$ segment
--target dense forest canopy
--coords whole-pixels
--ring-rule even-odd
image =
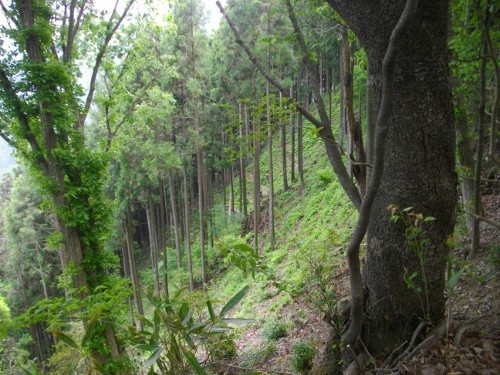
[[[450,297],[462,276],[474,273],[466,260],[489,253],[498,268],[498,234],[489,236],[484,226],[498,230],[498,216],[484,208],[498,200],[499,146],[498,4],[490,0],[386,0],[380,1],[290,0],[203,2],[195,0],[118,0],[104,5],[92,0],[0,0],[0,135],[2,139],[0,171],[9,166],[9,150],[15,150],[17,166],[2,175],[0,185],[0,374],[42,373],[61,374],[130,374],[293,373],[335,374],[357,366],[374,370],[406,368],[399,363],[410,359],[450,316]],[[285,351],[290,359],[280,362],[275,341],[294,329],[305,334],[309,326],[313,331]],[[260,332],[259,352],[249,347],[256,339],[252,332]]]

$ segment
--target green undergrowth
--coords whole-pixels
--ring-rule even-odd
[[[345,250],[354,226],[357,215],[338,182],[329,163],[323,144],[309,125],[304,128],[304,184],[300,184],[299,175],[296,169],[296,181],[290,181],[290,144],[288,144],[288,179],[289,189],[285,191],[283,185],[279,132],[274,137],[273,161],[274,165],[275,225],[276,247],[271,249],[268,242],[267,227],[260,235],[260,244],[256,258],[245,252],[252,246],[253,231],[245,232],[241,213],[238,178],[234,181],[236,214],[228,215],[221,192],[215,196],[215,206],[211,211],[215,242],[206,246],[208,276],[207,293],[216,306],[221,306],[244,286],[249,284],[250,290],[233,312],[233,317],[254,319],[252,323],[236,328],[235,337],[241,337],[244,331],[250,329],[261,331],[268,321],[280,321],[285,307],[293,303],[306,304],[298,307],[300,311],[314,311],[322,315],[333,308],[336,298],[333,278],[337,272],[345,267]],[[186,272],[187,265],[183,264],[184,271],[177,270],[175,253],[173,249],[168,249],[168,270],[170,293],[186,287],[188,283]],[[249,356],[246,364],[252,365],[273,354],[274,343],[262,343],[262,347],[253,348],[255,353],[241,353]],[[193,269],[196,284],[200,286],[200,255],[198,238],[192,238]],[[268,156],[264,146],[261,158],[261,182],[263,190],[267,190]],[[249,206],[248,215],[252,215],[253,185],[251,175],[252,165],[247,168],[247,194]],[[149,266],[141,274],[144,288],[151,290],[153,282]],[[267,207],[263,207],[262,215],[268,215]]]
[[[281,160],[281,150],[279,146],[279,135],[275,135],[273,156],[274,170],[276,247],[271,250],[268,241],[267,228],[261,235],[261,245],[258,250],[260,265],[256,268],[263,267],[253,275],[226,261],[222,263],[223,272],[218,273],[210,282],[209,294],[222,302],[248,282],[251,287],[250,292],[242,302],[238,315],[242,317],[253,317],[258,325],[270,318],[279,316],[284,307],[300,298],[300,296],[319,282],[316,273],[321,273],[323,278],[322,282],[329,283],[337,270],[345,265],[344,251],[355,223],[356,213],[346,197],[331,168],[322,143],[311,128],[305,128],[304,133],[304,186],[297,181],[292,182],[288,176],[289,189],[285,191],[283,187]],[[220,254],[220,247],[228,242],[252,244],[253,233],[242,233],[242,226],[232,233],[227,232],[221,233],[213,250],[214,254]],[[261,175],[266,176],[268,172],[268,156],[265,150],[261,157]],[[250,198],[254,192],[251,178],[247,178],[247,193]],[[238,180],[234,182],[235,190],[235,203],[239,202]],[[264,189],[268,188],[264,176],[261,181]],[[320,301],[311,301],[312,305],[323,303]],[[269,214],[265,206],[262,215]],[[247,176],[251,176],[251,165]]]

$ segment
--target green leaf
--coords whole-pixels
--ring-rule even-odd
[[[211,321],[214,322],[215,322],[215,314],[213,309],[212,304],[210,300],[207,300],[207,306]]]
[[[137,349],[150,352],[153,352],[161,348],[156,344],[140,344],[135,346]]]
[[[234,245],[234,247],[244,252],[249,252],[247,253],[253,254],[255,253],[253,248],[248,245],[244,243],[242,243]]]
[[[195,372],[196,375],[208,375],[208,374],[203,368],[199,362],[196,358],[192,353],[185,351],[184,355],[186,359],[189,363]]]
[[[147,369],[148,368],[154,365],[155,362],[157,361],[161,354],[163,350],[161,347],[160,347],[152,353],[152,355],[145,361],[144,365]]]
[[[220,333],[232,330],[232,329],[233,328],[229,327],[215,325],[213,326],[208,328],[207,331],[211,333]]]
[[[436,218],[431,216],[427,216],[429,217],[425,217],[423,220],[423,222],[428,222],[437,220],[436,219]]]
[[[452,274],[450,278],[448,279],[447,283],[447,287],[451,290],[453,290],[456,286],[457,285],[460,278],[465,271],[466,270],[466,266],[464,267],[458,271]]]
[[[89,322],[84,335],[81,343],[82,347],[84,347],[87,345],[86,344],[92,336],[93,332],[93,330],[97,322],[97,316],[94,316]]]
[[[71,347],[76,348],[74,349],[79,349],[79,345],[71,338],[62,332],[61,331],[53,330],[52,329],[51,333],[57,337],[55,338],[57,338],[65,343]]]
[[[247,285],[241,289],[236,295],[232,297],[228,303],[222,308],[219,315],[220,317],[224,317],[224,315],[237,305],[246,294],[248,292],[249,286]]]
[[[183,321],[182,320],[182,325],[185,326],[189,326],[189,322],[190,322],[192,317],[193,311],[191,308],[186,315]]]
[[[97,371],[98,373],[103,375],[107,374],[106,370],[104,368],[97,360],[93,359],[92,358],[93,368],[93,369]]]
[[[221,320],[227,324],[232,324],[237,325],[254,323],[255,321],[254,319],[236,318],[224,318]]]

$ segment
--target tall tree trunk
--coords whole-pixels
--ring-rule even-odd
[[[353,70],[351,58],[351,49],[346,27],[341,27],[342,43],[342,58],[343,76],[342,80],[343,86],[343,106],[345,113],[344,118],[347,125],[348,133],[348,157],[350,168],[347,170],[355,177],[362,197],[366,189],[366,173],[365,158],[362,135],[361,122],[355,120],[353,98]]]
[[[184,215],[185,237],[185,242],[187,261],[188,270],[189,286],[190,291],[194,291],[194,284],[193,275],[192,260],[190,238],[190,209],[188,189],[187,174],[187,166],[184,162],[183,171],[183,182],[184,204]]]
[[[289,188],[288,183],[287,156],[287,143],[286,128],[286,124],[287,123],[283,122],[280,127],[281,132],[280,133],[280,139],[282,158],[282,172],[283,184],[283,188],[286,192]],[[290,112],[290,122],[289,120],[290,126],[293,119],[293,114],[294,113]],[[290,97],[293,97],[293,85],[290,89]]]
[[[158,296],[160,295],[159,268],[159,256],[157,240],[156,215],[155,216],[154,204],[151,196],[148,197],[148,203],[146,207],[146,211],[148,228],[149,241],[151,258],[153,274],[153,279],[155,295]]]
[[[364,280],[368,292],[363,333],[363,341],[372,354],[388,354],[411,337],[416,327],[422,319],[439,320],[443,315],[445,305],[444,290],[444,275],[447,253],[446,238],[453,232],[456,197],[455,185],[456,181],[454,153],[455,139],[448,66],[447,45],[447,25],[448,1],[420,0],[415,16],[398,49],[393,100],[390,114],[380,187],[374,201],[369,220],[367,237],[368,249],[364,272]],[[369,62],[370,76],[373,80],[373,103],[377,113],[382,99],[382,64],[391,34],[403,10],[404,2],[393,2],[386,0],[380,2],[328,0],[357,35],[366,51]],[[430,242],[423,261],[408,245],[404,226],[400,223],[393,223],[387,210],[390,204],[401,208],[412,207],[416,213],[437,218],[423,228]],[[414,289],[409,289],[404,281],[406,276],[414,272],[418,274],[417,287],[423,288],[425,283],[430,286],[426,299],[431,302],[427,309],[420,303],[423,296]],[[422,267],[425,271],[425,281],[421,272]]]
[[[230,190],[229,205],[228,209],[228,213],[229,215],[233,215],[235,210],[234,203],[235,198],[234,185],[234,177],[233,166],[232,164],[229,168],[229,172]]]
[[[457,118],[457,136],[458,162],[461,175],[460,183],[461,189],[461,200],[466,212],[471,210],[473,210],[474,203],[474,181],[473,177],[474,165],[474,142],[473,137],[469,129],[467,117],[467,109],[464,107],[461,96],[457,94],[457,109],[459,114]],[[466,223],[468,230],[472,233],[474,225],[474,218],[471,214],[466,213]]]
[[[164,272],[163,277],[161,281],[159,281],[166,295],[168,296],[168,269],[167,242],[169,239],[167,234],[169,230],[168,215],[168,208],[165,181],[162,177],[159,182],[159,217],[158,224],[159,222],[158,239],[158,262],[161,254],[163,258],[163,264]],[[160,275],[157,276],[160,278]]]
[[[25,268],[24,263],[24,254],[21,252],[19,252],[18,257],[18,265],[19,273],[18,271],[19,281],[19,287],[21,296],[21,300],[23,304],[25,311],[28,311],[29,307],[29,303],[26,290]],[[44,360],[43,355],[39,341],[37,338],[36,325],[35,323],[30,323],[29,328],[30,334],[32,341],[28,347],[31,355],[34,358],[38,358],[41,362]]]
[[[248,153],[247,151],[248,145],[248,140],[247,138],[249,134],[247,130],[248,128],[248,118],[246,109],[245,105],[244,118],[240,118],[239,132],[240,138],[244,141],[243,150],[240,146],[240,171],[241,189],[240,193],[242,197],[242,206],[243,217],[246,219],[248,215],[247,186],[246,179],[246,168],[247,164],[246,161]],[[240,105],[240,117],[241,115],[241,103]]]
[[[305,185],[304,174],[304,170],[303,147],[303,117],[301,113],[298,114],[297,133],[298,131],[297,138],[297,153],[298,169],[299,177],[301,185]],[[307,108],[307,93],[305,97],[306,104],[305,105]]]
[[[37,270],[40,276],[40,281],[42,285],[44,296],[47,300],[49,297],[47,286],[45,280],[45,276],[44,274],[42,256],[40,250],[40,245],[37,243],[35,243],[36,256],[37,260],[38,266]]]
[[[367,75],[366,84],[366,150],[366,161],[367,165],[366,172],[366,178],[367,184],[369,183],[371,176],[373,161],[373,155],[375,136],[375,116],[372,97],[373,97],[373,84],[372,79],[369,73],[369,62],[367,62],[366,77]]]
[[[481,175],[483,151],[485,110],[486,92],[486,57],[487,47],[485,42],[483,39],[481,49],[480,80],[480,100],[477,112],[477,139],[476,156],[474,172],[474,215],[472,235],[472,243],[469,258],[473,259],[479,250],[480,242],[480,222],[479,217],[481,213]]]
[[[290,139],[291,147],[291,179],[292,183],[296,182],[295,166],[296,162],[295,158],[296,154],[295,149],[296,145],[295,140],[296,140],[295,117],[293,110],[294,109],[290,109],[289,119],[289,123],[291,135],[291,141]],[[291,92],[291,97],[295,99],[296,102],[298,98],[294,97],[294,90],[292,85]]]
[[[130,277],[132,282],[133,290],[133,294],[136,312],[141,316],[144,316],[144,312],[141,295],[139,277],[135,260],[134,253],[134,248],[132,218],[130,206],[128,206],[126,211],[126,215],[124,229],[126,241],[126,257],[130,272]],[[142,323],[140,319],[136,319],[137,328],[142,331]]]
[[[205,222],[206,224],[205,210],[204,201],[205,203],[204,194],[204,187],[203,154],[202,150],[201,145],[197,145],[197,162],[198,184],[198,204],[199,226],[200,253],[201,261],[201,269],[202,287],[205,288],[206,279],[206,275],[205,244]]]
[[[182,259],[181,246],[179,232],[179,217],[177,207],[177,203],[175,198],[176,194],[173,171],[170,168],[168,171],[168,176],[170,195],[170,202],[172,209],[173,222],[174,230],[175,241],[177,262],[177,266],[178,270],[182,270]]]
[[[269,81],[266,81],[266,109],[267,135],[268,168],[268,222],[269,242],[271,250],[275,248],[274,210],[274,177],[273,154],[273,131],[271,121],[270,94],[270,85]],[[266,53],[267,57],[267,71],[270,72],[270,48],[268,44]],[[270,35],[270,21],[269,14],[270,6],[268,9],[268,24],[267,31]]]
[[[260,217],[261,215],[260,210],[261,198],[260,175],[260,155],[261,151],[260,130],[259,126],[254,122],[253,131],[254,144],[253,157],[253,174],[254,190],[253,194],[254,206],[253,220],[254,226],[254,248],[257,254],[259,251],[259,237]]]

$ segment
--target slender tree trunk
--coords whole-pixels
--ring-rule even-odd
[[[234,188],[234,177],[233,166],[231,165],[229,169],[230,192],[229,202],[228,213],[230,215],[234,214],[235,209],[234,206],[235,195]]]
[[[282,159],[282,168],[283,188],[285,192],[289,189],[288,182],[287,158],[287,143],[286,128],[286,124],[287,123],[283,122],[280,127],[281,131],[280,141],[281,145]],[[290,89],[290,97],[293,97],[293,85]],[[291,126],[293,119],[293,115],[291,112],[290,114],[291,117],[289,122]]]
[[[371,176],[373,161],[374,140],[375,140],[374,133],[375,135],[375,117],[372,98],[373,96],[373,84],[372,79],[369,72],[369,62],[367,62],[366,81],[366,130],[366,160],[367,164],[366,173],[366,178],[367,184],[369,183]]]
[[[297,133],[298,131],[297,138],[297,153],[298,169],[299,177],[301,185],[305,185],[304,174],[304,169],[303,146],[303,117],[301,113],[298,114]],[[306,95],[306,102],[307,100],[307,93]],[[306,105],[307,108],[307,102],[305,105]]]
[[[340,87],[340,109],[338,139],[338,143],[341,150],[344,150],[344,136],[346,133],[346,127],[345,104],[345,86],[343,82],[344,80],[344,72],[346,68],[344,65],[344,51],[345,50],[341,49],[340,54],[341,58],[340,59],[339,67],[340,81],[341,82]],[[350,169],[348,165],[348,172]]]
[[[179,232],[179,219],[176,200],[175,199],[176,193],[174,181],[174,177],[173,173],[170,168],[168,171],[168,177],[170,193],[170,202],[172,209],[173,221],[175,241],[177,261],[177,266],[178,270],[182,270],[182,259],[181,246]]]
[[[466,212],[468,211],[472,211],[474,206],[474,180],[473,176],[474,166],[474,144],[473,137],[469,129],[467,117],[467,111],[463,104],[463,103],[459,94],[456,99],[459,113],[457,119],[457,145],[459,158],[458,159],[461,176],[460,182],[461,190],[461,200]],[[472,233],[474,226],[474,217],[471,215],[466,213],[466,222],[468,230]]]
[[[270,248],[273,250],[275,246],[274,212],[274,177],[273,154],[273,131],[271,121],[270,94],[270,85],[269,81],[266,81],[266,107],[267,137],[268,167],[268,184],[269,188],[268,190],[269,194],[268,199],[268,227]],[[267,51],[267,69],[270,73],[270,48],[268,44]],[[268,34],[270,34],[270,28],[269,7],[268,14]]]
[[[168,220],[168,208],[165,181],[162,177],[159,182],[159,217],[158,224],[159,222],[158,239],[158,261],[160,260],[159,258],[161,254],[163,258],[164,273],[163,278],[161,281],[162,287],[168,297],[168,268],[167,249],[168,233],[169,229]]]
[[[188,165],[184,164],[183,169],[183,181],[184,203],[184,215],[185,237],[185,242],[187,261],[188,270],[189,286],[190,291],[194,291],[194,284],[193,275],[192,260],[190,238],[190,209],[188,189],[187,174],[187,166]]]
[[[242,188],[240,193],[242,197],[243,217],[246,219],[248,215],[247,186],[247,180],[246,168],[247,164],[246,161],[248,153],[247,150],[248,140],[247,138],[249,134],[247,130],[248,128],[248,118],[246,109],[245,105],[244,119],[240,119],[240,124],[239,129],[240,139],[242,139],[244,143],[243,150],[240,147],[240,172],[241,188]],[[241,103],[240,106],[241,109]],[[241,116],[241,110],[240,113]]]
[[[366,188],[366,175],[365,158],[362,135],[361,125],[360,121],[356,121],[354,113],[353,94],[353,71],[351,57],[351,49],[346,27],[341,27],[342,43],[343,90],[345,118],[345,122],[348,130],[348,157],[349,165],[348,170],[350,174],[354,176],[358,184],[361,196],[364,196]]]
[[[48,300],[49,296],[44,274],[43,266],[42,257],[40,250],[40,246],[37,242],[35,245],[35,251],[36,249],[38,267],[37,270],[40,276],[40,281],[42,285],[44,296]]]
[[[295,121],[295,117],[294,113],[292,109],[290,109],[289,119],[289,123],[291,135],[291,141],[290,139],[291,145],[291,179],[292,183],[296,182],[295,166],[296,162],[295,157],[296,156],[295,149],[296,146],[295,141],[296,136]],[[293,87],[292,85],[291,92],[291,96],[294,97],[293,92]],[[295,96],[295,101],[297,101],[297,99]]]
[[[141,316],[144,316],[144,312],[141,295],[139,277],[133,251],[134,247],[132,227],[132,217],[130,207],[127,207],[124,229],[126,240],[126,258],[128,262],[130,271],[130,275],[132,283],[133,289],[133,294],[135,305],[136,312]],[[136,320],[137,328],[142,331],[142,323],[139,318]]]
[[[149,195],[148,202],[146,207],[146,211],[148,227],[149,241],[151,258],[153,274],[153,279],[155,295],[158,296],[160,295],[159,270],[159,257],[158,250],[156,233],[156,229],[155,225],[156,221],[155,217],[156,217],[152,198]]]
[[[21,294],[21,299],[24,306],[26,312],[29,308],[29,302],[27,297],[26,288],[25,272],[24,259],[24,255],[20,252],[18,256],[18,265],[19,287]],[[36,328],[35,323],[30,323],[29,328],[30,334],[32,341],[29,346],[30,353],[33,358],[37,358],[41,361],[44,361],[43,354],[41,348],[37,339]]]
[[[481,213],[481,175],[483,151],[484,129],[485,96],[486,84],[486,57],[487,47],[485,42],[483,39],[481,49],[480,82],[480,100],[477,112],[477,141],[476,156],[474,174],[474,215],[472,235],[472,244],[469,256],[470,259],[474,259],[479,250],[480,244],[480,222],[479,217]]]
[[[199,225],[200,252],[201,262],[201,269],[202,287],[205,288],[206,278],[205,242],[206,237],[205,234],[205,219],[204,194],[204,189],[203,154],[201,147],[201,145],[198,145],[197,154],[197,162],[198,184],[198,203]]]
[[[254,139],[253,162],[253,172],[254,192],[253,196],[254,204],[254,211],[253,215],[254,227],[254,248],[257,254],[259,251],[259,239],[260,216],[261,193],[260,182],[260,158],[261,150],[260,131],[259,126],[254,123],[253,135]]]

